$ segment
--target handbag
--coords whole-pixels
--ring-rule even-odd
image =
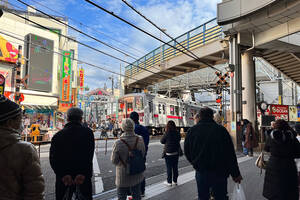
[[[262,169],[266,169],[267,163],[268,162],[264,160],[264,152],[261,152],[261,153],[257,159],[255,163],[256,166],[261,169],[260,175],[261,173],[262,175]]]

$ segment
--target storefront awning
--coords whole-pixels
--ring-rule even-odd
[[[56,110],[57,108],[57,106],[52,106],[38,105],[20,105],[24,107],[24,109],[37,110]]]

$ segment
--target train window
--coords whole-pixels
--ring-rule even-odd
[[[161,114],[161,104],[158,104],[158,113]]]
[[[175,114],[175,110],[173,105],[170,105],[170,114],[173,115]]]
[[[177,106],[175,106],[175,112],[176,116],[179,116],[179,107]]]
[[[135,101],[136,105],[136,109],[139,111],[143,110],[144,109],[143,102],[143,97],[136,97]]]
[[[163,114],[166,114],[166,106],[163,104],[162,106]]]
[[[149,101],[149,110],[151,114],[153,111],[153,105],[152,101]]]
[[[133,103],[131,102],[127,102],[127,111],[133,111]]]

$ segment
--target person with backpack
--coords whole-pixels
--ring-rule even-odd
[[[120,137],[114,144],[111,156],[111,160],[114,165],[116,165],[116,177],[115,182],[117,189],[118,200],[126,200],[127,195],[130,191],[134,200],[141,200],[141,183],[144,179],[145,164],[143,159],[145,154],[145,147],[144,142],[142,137],[135,134],[134,129],[135,125],[132,119],[124,119],[122,123],[122,129],[124,132]]]
[[[173,185],[177,186],[178,170],[178,164],[179,156],[182,156],[182,151],[180,146],[180,142],[181,138],[180,133],[176,130],[176,126],[174,121],[170,120],[167,124],[165,133],[161,139],[161,143],[165,145],[164,147],[163,156],[165,159],[167,170],[167,182],[164,183],[168,186],[172,186],[172,177],[173,179]]]
[[[143,126],[139,123],[139,114],[135,111],[130,114],[130,119],[132,119],[134,121],[135,125],[135,130],[134,128],[135,134],[139,135],[143,137],[143,139],[145,146],[145,152],[144,161],[146,164],[146,158],[148,150],[149,140],[149,132],[147,128]],[[145,188],[146,184],[145,177],[141,184],[141,194],[143,198],[145,195]]]

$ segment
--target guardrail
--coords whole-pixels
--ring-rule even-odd
[[[186,51],[182,46],[189,50],[195,49],[209,42],[219,39],[222,35],[222,27],[218,26],[216,18],[215,18],[183,34],[175,39],[176,41],[172,40],[167,43],[175,47],[185,52]],[[182,54],[182,52],[171,47],[169,45],[163,44],[163,45],[150,52],[130,65],[125,67],[125,74],[127,77],[131,77],[144,70],[142,69],[148,69],[172,58]]]

